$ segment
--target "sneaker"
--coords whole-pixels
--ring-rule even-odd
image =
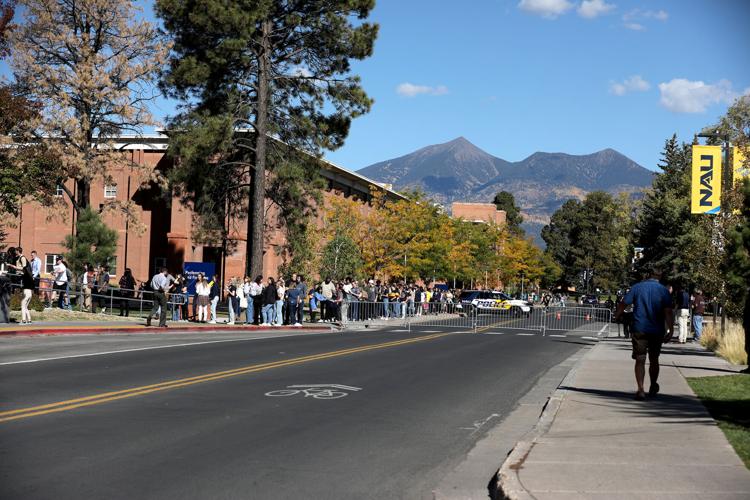
[[[212,320],[208,322],[210,323],[208,324],[214,324],[218,323],[214,320]]]
[[[648,393],[648,395],[653,397],[654,396],[658,394],[660,388],[658,383],[652,383],[650,387]]]
[[[321,323],[324,321],[321,319],[316,322]]]
[[[294,325],[292,325],[296,327],[303,326],[299,323],[294,323]]]

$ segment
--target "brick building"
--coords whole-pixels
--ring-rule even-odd
[[[467,221],[474,222],[481,222],[488,223],[493,222],[498,225],[503,225],[506,221],[506,212],[502,210],[498,210],[494,204],[490,203],[481,203],[453,202],[451,208],[451,213],[454,218],[462,218]]]
[[[174,196],[165,196],[156,184],[150,183],[142,187],[142,182],[151,168],[166,172],[172,167],[172,160],[165,155],[169,139],[165,135],[158,133],[144,136],[122,136],[116,147],[128,155],[133,164],[147,167],[142,169],[129,167],[113,169],[110,173],[114,182],[109,185],[94,181],[91,188],[91,206],[95,208],[114,200],[134,202],[143,227],[139,228],[127,223],[123,215],[106,212],[103,219],[106,224],[117,231],[119,236],[116,258],[110,267],[117,277],[129,266],[138,280],[146,280],[160,265],[165,265],[173,272],[180,272],[185,262],[213,262],[218,273],[227,276],[244,276],[247,235],[247,222],[235,221],[236,232],[229,233],[233,244],[225,257],[221,247],[199,244],[192,239],[193,212]],[[26,254],[36,250],[43,264],[43,273],[50,273],[56,257],[65,251],[61,241],[74,231],[75,214],[71,204],[60,188],[59,193],[62,208],[50,209],[33,202],[25,203],[18,218],[7,226],[6,245],[23,247]],[[391,198],[403,198],[400,194],[385,186],[329,162],[322,162],[319,173],[327,182],[327,188],[323,194],[324,203],[333,196],[354,197],[365,202],[370,199],[372,189],[384,190]],[[272,229],[266,240],[263,268],[267,274],[275,274],[283,259],[277,250],[286,243],[282,230]],[[275,213],[273,207],[269,207],[267,224],[274,228]],[[75,184],[71,179],[66,185],[72,192],[75,188]],[[316,222],[322,225],[322,215]]]

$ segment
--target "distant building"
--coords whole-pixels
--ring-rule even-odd
[[[506,224],[506,212],[502,210],[497,210],[496,206],[492,203],[479,203],[453,202],[451,210],[453,218],[462,218],[467,221],[481,223],[494,223],[500,225]]]
[[[145,169],[114,168],[109,173],[114,182],[105,186],[100,180],[91,184],[91,206],[95,209],[110,201],[131,201],[136,204],[138,217],[145,227],[145,232],[138,231],[126,222],[123,215],[107,213],[103,218],[105,223],[118,232],[118,244],[115,261],[110,263],[111,270],[117,277],[129,266],[137,280],[146,280],[163,264],[172,272],[180,272],[185,262],[214,262],[217,273],[222,277],[244,276],[245,268],[247,233],[247,221],[236,221],[230,226],[238,229],[229,235],[230,245],[225,255],[221,244],[209,245],[194,241],[192,234],[194,215],[191,209],[180,202],[178,197],[164,192],[154,182],[143,185],[144,170],[148,173],[150,169],[166,172],[172,168],[173,160],[165,155],[169,141],[165,134],[158,133],[142,136],[121,136],[115,147],[125,152],[134,164],[149,167]],[[56,257],[65,251],[62,242],[66,235],[73,234],[75,214],[72,205],[60,188],[57,192],[65,209],[50,209],[33,202],[23,203],[19,218],[6,225],[6,245],[23,247],[26,255],[35,249],[43,263],[42,274],[50,274]],[[319,174],[327,181],[327,188],[323,194],[324,205],[333,197],[353,197],[365,203],[370,200],[372,190],[383,190],[390,199],[403,199],[402,195],[368,178],[325,161],[321,161]],[[285,234],[278,221],[276,207],[267,201],[266,233],[263,262],[264,274],[275,276],[284,259],[280,251],[286,243]],[[70,179],[65,185],[74,193],[75,183]],[[321,209],[316,223],[322,227],[323,215]]]

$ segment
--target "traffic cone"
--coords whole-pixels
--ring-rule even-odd
[[[556,316],[556,320],[561,320],[561,313],[559,312],[557,312]]]

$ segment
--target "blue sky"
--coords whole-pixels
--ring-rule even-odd
[[[750,0],[468,0],[462,3],[430,0],[379,0],[371,18],[381,26],[373,57],[354,64],[354,71],[361,76],[364,88],[376,100],[371,113],[354,121],[347,143],[337,151],[326,153],[327,158],[353,171],[375,162],[407,154],[418,148],[463,136],[491,154],[516,162],[537,151],[586,154],[610,147],[624,153],[645,167],[655,169],[665,139],[675,133],[688,142],[701,127],[715,122],[735,96],[750,91],[750,31],[745,28],[750,15]],[[154,111],[157,116],[173,112],[172,106],[163,100]],[[149,18],[151,1],[141,0]]]

